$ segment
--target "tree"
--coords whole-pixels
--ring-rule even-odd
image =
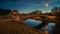
[[[33,12],[33,14],[40,15],[42,15],[42,11],[37,10]]]
[[[1,9],[0,7],[0,16],[5,15],[6,15],[12,11],[9,9]]]
[[[18,10],[13,10],[8,14],[11,15],[16,15],[14,16],[18,15]]]
[[[56,16],[60,16],[60,7],[54,7],[51,11],[52,14]]]
[[[51,12],[53,12],[51,13],[57,17],[55,23],[56,21],[56,24],[54,28],[53,29],[53,34],[60,34],[60,7],[54,7]]]

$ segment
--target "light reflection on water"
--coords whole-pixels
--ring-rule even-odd
[[[25,24],[32,27],[36,26],[42,23],[42,21],[38,21],[31,19],[26,19],[28,20],[24,21],[24,25]]]
[[[24,21],[24,25],[25,24],[32,27],[36,26],[42,23],[42,21],[37,21],[33,19],[28,19]],[[55,26],[55,23],[49,23],[47,27],[50,28],[53,26]]]
[[[37,21],[32,19],[28,19],[24,21],[24,25],[25,24],[32,27],[36,26],[42,23],[42,21]],[[52,32],[52,29],[55,25],[55,23],[48,23],[48,25],[46,26],[50,32],[51,30]],[[42,28],[44,31],[45,27]]]

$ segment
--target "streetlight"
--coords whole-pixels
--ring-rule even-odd
[[[48,7],[48,2],[44,5],[47,7]]]
[[[47,8],[48,10],[48,2],[45,3],[46,11],[47,12],[48,12]]]
[[[46,2],[45,5],[46,9],[46,13],[48,13],[48,2]],[[46,31],[45,29],[45,34],[48,34],[48,26],[47,28],[48,23],[45,27]],[[49,15],[44,15],[47,17]]]

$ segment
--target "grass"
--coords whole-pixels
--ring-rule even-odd
[[[44,33],[40,31],[35,29],[36,28],[32,28],[30,27],[25,25],[25,24],[17,22],[11,21],[6,23],[1,23],[0,21],[0,34],[42,34]]]

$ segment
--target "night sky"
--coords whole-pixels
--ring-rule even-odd
[[[37,10],[41,10],[42,12],[46,12],[46,10],[45,3],[48,2],[48,6],[49,4],[47,11],[48,9],[48,12],[54,7],[58,6],[59,8],[60,4],[60,0],[0,0],[0,8],[9,9],[13,9],[11,10],[16,9],[21,13],[24,12],[22,13],[27,13]]]

